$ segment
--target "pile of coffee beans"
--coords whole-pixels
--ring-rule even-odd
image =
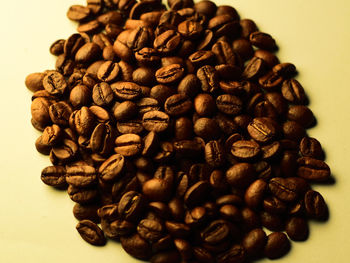
[[[31,109],[33,126],[43,133],[34,143],[39,152],[49,156],[52,165],[42,170],[41,179],[45,184],[58,188],[66,188],[69,196],[76,203],[72,211],[79,222],[76,229],[84,240],[94,245],[104,245],[107,238],[119,241],[127,253],[136,258],[156,263],[198,262],[209,263],[241,263],[264,257],[272,259],[281,257],[289,251],[292,242],[307,240],[309,232],[308,220],[326,220],[328,215],[327,206],[321,194],[311,189],[311,184],[328,182],[331,178],[330,169],[324,161],[324,153],[320,144],[316,139],[307,136],[306,129],[316,124],[314,114],[307,106],[308,100],[302,85],[294,78],[297,74],[296,67],[290,63],[281,63],[274,53],[278,48],[271,34],[259,31],[257,25],[251,19],[241,19],[234,7],[224,5],[218,6],[212,1],[168,0],[169,9],[159,0],[87,0],[87,6],[73,5],[67,11],[68,18],[79,23],[78,32],[65,39],[56,40],[49,49],[57,58],[55,70],[30,74],[25,81],[27,88],[33,92]]]

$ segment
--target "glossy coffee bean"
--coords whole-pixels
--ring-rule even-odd
[[[264,251],[265,256],[269,258],[270,259],[274,259],[279,258],[285,255],[289,250],[291,245],[289,240],[285,234],[281,232],[274,232],[267,236],[267,242]]]

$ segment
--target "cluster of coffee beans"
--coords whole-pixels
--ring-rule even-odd
[[[253,20],[241,18],[232,6],[218,6],[210,1],[168,0],[169,11],[160,0],[87,0],[87,6],[72,5],[66,13],[69,19],[79,22],[78,33],[52,43],[50,52],[57,56],[56,69],[28,75],[26,85],[33,93],[31,109],[33,126],[42,132],[35,145],[40,153],[49,155],[52,165],[42,171],[41,178],[44,183],[57,188],[66,188],[71,199],[76,203],[73,210],[74,215],[79,221],[77,229],[83,239],[94,245],[104,245],[107,237],[121,242],[124,249],[134,257],[156,263],[167,262],[241,263],[262,257],[279,258],[288,252],[291,240],[300,241],[308,239],[308,219],[325,220],[329,211],[321,194],[311,189],[310,183],[324,182],[330,179],[330,169],[324,161],[324,155],[320,142],[306,135],[306,129],[315,124],[314,114],[307,106],[308,101],[302,86],[295,78],[296,68],[292,63],[280,63],[274,52],[278,49],[274,37],[259,30]],[[273,231],[268,236],[264,228]]]

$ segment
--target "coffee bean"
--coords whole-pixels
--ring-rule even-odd
[[[117,82],[112,84],[111,87],[117,97],[124,100],[132,100],[136,99],[141,96],[142,92],[141,87],[138,85],[132,82],[127,82],[121,81],[123,82]]]
[[[227,180],[232,186],[241,187],[243,188],[249,185],[254,180],[255,176],[255,171],[254,166],[248,163],[238,163],[229,168],[226,172],[226,176]]]
[[[151,97],[157,100],[160,105],[163,105],[168,98],[169,97],[175,94],[174,90],[171,88],[167,86],[163,85],[157,85],[153,87],[152,88],[150,92],[150,97]]]
[[[305,195],[304,199],[305,209],[308,216],[315,219],[322,220],[326,218],[328,210],[327,205],[324,200],[321,194],[316,191],[312,190],[309,190]]]
[[[123,219],[130,221],[134,221],[138,219],[143,211],[145,207],[144,197],[141,194],[134,191],[129,191],[124,194],[121,198],[118,207],[118,212]]]
[[[295,79],[291,79],[289,80],[285,80],[283,83],[281,90],[283,97],[289,102],[295,104],[305,104],[306,102],[306,97],[304,89],[300,83]]]
[[[168,221],[166,221],[165,224],[166,228],[173,237],[178,238],[187,238],[189,235],[191,230],[189,226],[185,224],[176,222]]]
[[[181,22],[178,26],[178,31],[184,38],[191,39],[197,39],[201,34],[203,30],[203,29],[202,25],[198,22],[189,20],[188,20]]]
[[[228,115],[236,115],[240,113],[242,109],[243,104],[241,100],[237,97],[233,95],[228,94],[225,94],[218,96],[216,100],[216,104],[219,111]]]
[[[225,252],[220,254],[216,257],[218,259],[216,259],[218,263],[222,263],[226,262],[233,263],[242,263],[245,261],[246,257],[246,252],[244,248],[240,245],[234,245],[234,246]]]
[[[315,118],[311,110],[307,107],[303,105],[295,105],[290,107],[287,114],[287,118],[292,121],[294,121],[298,123],[304,127],[307,128],[313,125],[315,121]]]
[[[242,245],[246,251],[248,256],[251,258],[254,258],[262,255],[267,239],[266,233],[261,229],[257,228],[252,230],[243,238]]]
[[[256,158],[260,153],[260,146],[255,142],[253,141],[241,140],[233,143],[231,149],[231,154],[236,157],[243,160],[250,160]]]
[[[66,182],[71,185],[75,186],[76,187],[87,187],[92,185],[96,182],[97,178],[96,171],[94,167],[88,166],[72,166],[67,168]]]
[[[317,139],[309,137],[304,137],[301,141],[299,146],[301,154],[305,157],[309,157],[317,159],[323,159],[324,155],[324,153],[321,145]]]
[[[146,112],[143,117],[143,125],[146,130],[151,131],[157,132],[161,132],[167,129],[169,124],[169,117],[166,113],[159,111],[148,111],[150,112]]]
[[[200,233],[203,242],[214,245],[220,243],[230,236],[230,229],[229,224],[227,221],[223,220],[217,220],[215,221],[214,221]]]
[[[225,41],[218,41],[213,45],[212,50],[212,52],[215,54],[218,64],[224,64],[233,65],[237,65],[238,63],[238,59],[231,46]]]
[[[86,19],[90,14],[90,9],[87,7],[86,7],[79,5],[73,5],[68,9],[67,13],[67,17],[72,20],[75,21],[80,21]]]
[[[267,184],[264,180],[260,179],[259,179],[255,181],[247,188],[245,195],[245,201],[248,206],[252,208],[256,208],[262,204],[265,193],[267,189]]]
[[[179,94],[178,94],[171,96],[165,101],[164,108],[166,112],[167,113],[172,116],[177,116],[186,114],[186,113],[192,109],[192,103],[187,96]]]
[[[194,131],[197,136],[201,137],[206,140],[217,139],[219,136],[219,129],[218,125],[215,120],[207,118],[199,118],[194,124]]]
[[[150,45],[154,39],[153,32],[150,28],[144,27],[139,27],[130,32],[127,42],[128,47],[134,51],[137,51],[141,49]]]
[[[277,48],[275,40],[269,34],[257,31],[250,34],[249,39],[252,44],[257,47],[263,49],[270,50],[274,50]]]
[[[87,43],[80,48],[77,52],[75,56],[75,61],[79,63],[86,63],[98,60],[101,54],[101,50],[99,46],[96,44],[92,42],[88,43]]]
[[[205,146],[205,150],[204,148],[205,154],[205,159],[208,164],[213,167],[219,167],[223,165],[225,161],[224,153],[224,149],[222,145],[217,141],[209,141]]]
[[[201,83],[201,87],[204,92],[208,92],[212,93],[218,89],[219,87],[219,79],[218,75],[216,71],[212,66],[208,65],[201,67],[197,72],[197,76]]]
[[[261,59],[265,62],[265,64],[268,68],[272,68],[276,65],[280,63],[280,62],[276,55],[271,52],[264,49],[258,49],[254,51],[254,56]]]
[[[267,236],[267,242],[264,251],[265,256],[269,258],[270,259],[276,259],[281,257],[285,255],[290,249],[290,242],[285,234],[281,232],[274,232]]]
[[[298,176],[311,181],[317,182],[321,181],[325,181],[330,178],[330,169],[328,165],[324,162],[310,157],[303,157],[299,159],[298,158],[298,163],[299,167],[297,173]]]
[[[97,204],[83,205],[76,203],[73,208],[73,213],[75,218],[81,221],[82,220],[90,220],[95,223],[99,223],[100,221],[100,219],[98,215],[97,216],[97,211],[99,206]]]
[[[142,151],[142,142],[140,136],[139,136],[135,134],[125,134],[116,138],[115,143],[116,147],[115,148],[115,152],[121,154],[125,156],[132,156],[136,155]]]
[[[44,79],[46,75],[45,73],[41,73],[37,72],[39,73],[33,73],[28,75],[25,80],[25,84],[28,89],[33,92],[34,92],[45,89],[44,88],[43,83],[43,79]]]
[[[146,86],[150,86],[154,84],[152,83],[155,83],[155,78],[153,70],[151,68],[141,67],[134,71],[132,77],[134,82],[140,85]]]
[[[174,148],[177,154],[178,154],[181,156],[190,158],[194,156],[202,155],[203,151],[203,145],[199,142],[195,140],[182,140],[174,143]]]
[[[178,82],[182,77],[184,73],[184,69],[181,65],[177,64],[171,64],[173,65],[166,66],[159,69],[155,74],[155,76],[158,82],[162,84],[171,84],[175,82]]]
[[[243,38],[239,38],[239,39],[234,40],[232,44],[233,46],[233,50],[238,54],[241,59],[245,61],[251,58],[254,54],[254,50],[249,40]]]
[[[65,186],[66,186],[66,170],[64,166],[49,166],[45,168],[44,168],[41,173],[41,180],[47,185],[59,188]]]
[[[253,58],[249,60],[247,65],[246,65],[242,74],[243,78],[248,79],[254,79],[260,76],[264,73],[266,67],[265,63],[267,63],[262,59],[257,57],[253,57]]]
[[[175,263],[180,262],[181,257],[180,256],[179,252],[175,251],[176,250],[172,250],[170,251],[160,252],[154,255],[150,260],[151,263]]]
[[[132,236],[121,237],[121,243],[124,250],[129,254],[136,258],[143,260],[148,260],[151,256],[151,248],[149,244],[143,239],[142,239],[140,235],[136,233],[137,234],[130,235]]]
[[[92,202],[97,199],[96,198],[98,194],[98,190],[94,188],[79,188],[72,186],[74,185],[69,185],[67,192],[71,199],[71,200],[80,204],[87,204]]]
[[[97,75],[97,76],[101,81],[108,82],[115,81],[118,76],[120,69],[117,63],[115,63],[111,61],[106,61],[106,62],[102,64],[98,70]]]
[[[167,53],[169,53],[175,50],[179,45],[181,41],[181,38],[180,34],[173,30],[168,30],[166,31],[155,38],[154,43],[154,47],[158,52],[166,54]]]
[[[117,121],[127,121],[132,119],[135,117],[136,117],[138,109],[137,105],[134,102],[130,101],[124,101],[118,105],[114,110],[114,117],[115,117]]]
[[[188,189],[184,197],[184,200],[186,204],[187,205],[191,207],[192,207],[201,202],[205,199],[209,190],[209,183],[204,181],[200,181],[198,182]]]
[[[154,242],[160,239],[164,234],[163,235],[164,228],[160,223],[155,220],[154,220],[145,219],[141,220],[137,227],[137,231],[140,236],[147,241],[152,242]]]
[[[220,15],[216,16],[209,20],[208,25],[208,29],[212,30],[217,38],[227,35],[231,35],[229,36],[233,38],[238,37],[240,29],[240,24],[236,21],[231,16],[227,14],[222,14],[224,15]]]
[[[94,103],[99,106],[107,106],[111,104],[114,98],[114,94],[111,88],[108,83],[104,82],[103,82],[96,84],[93,88],[92,94],[92,98]]]
[[[286,224],[286,231],[288,235],[292,240],[297,241],[304,241],[307,239],[309,232],[309,228],[306,220],[300,217],[293,217],[289,219]]]
[[[55,71],[49,71],[51,72],[47,73],[43,80],[43,86],[47,92],[48,92],[53,95],[58,96],[62,95],[65,93],[67,86],[66,80],[64,78],[59,72]]]
[[[84,240],[89,243],[93,245],[100,246],[105,245],[106,241],[105,237],[102,230],[93,222],[89,220],[82,220],[77,224],[76,228],[79,233]]]

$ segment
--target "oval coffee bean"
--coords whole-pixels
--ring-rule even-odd
[[[233,247],[226,251],[220,254],[216,257],[216,262],[221,263],[227,263],[225,262],[232,263],[241,263],[245,262],[246,258],[246,252],[244,248],[240,245],[234,245]]]
[[[250,160],[255,158],[259,155],[261,151],[260,147],[256,142],[252,141],[242,140],[240,140],[233,143],[231,149],[231,153],[233,156],[243,160]]]
[[[298,159],[298,163],[299,167],[298,166],[297,174],[298,176],[311,181],[317,182],[321,181],[325,181],[330,178],[330,169],[328,165],[324,162],[310,157],[303,157]]]
[[[327,206],[321,194],[316,191],[310,190],[305,194],[304,200],[305,208],[307,215],[311,217],[312,218],[324,220],[327,215]]]
[[[142,142],[141,137],[135,134],[125,134],[116,138],[115,143],[116,147],[115,148],[115,152],[123,155],[124,156],[132,156],[136,155],[141,152],[142,148]]]
[[[122,81],[124,82],[117,82],[112,84],[111,87],[117,97],[124,100],[132,100],[136,99],[141,96],[142,92],[141,87],[135,83],[131,82],[126,82]]]
[[[262,118],[254,118],[252,122],[249,124],[247,128],[248,132],[253,139],[257,141],[262,143],[266,143],[270,141],[276,137],[278,131],[278,127],[274,120],[264,117]]]
[[[44,168],[41,173],[41,180],[47,185],[59,188],[65,186],[66,186],[66,170],[64,166],[49,166],[45,168]]]
[[[291,239],[295,241],[303,241],[307,239],[309,233],[309,229],[307,221],[303,218],[299,217],[293,217],[289,219],[286,224],[286,232]]]
[[[304,137],[301,141],[299,146],[300,152],[303,157],[309,157],[317,159],[323,159],[324,157],[324,153],[322,149],[322,147],[320,143],[317,139],[309,137]]]
[[[47,73],[43,80],[43,86],[47,92],[48,92],[52,95],[59,96],[64,94],[67,88],[67,83],[63,75],[56,71],[49,71],[51,72]]]
[[[267,237],[265,232],[261,229],[257,228],[252,230],[243,238],[242,245],[246,251],[248,256],[251,258],[257,257],[262,255],[265,246],[267,241]]]
[[[156,80],[161,84],[171,84],[177,82],[181,79],[184,74],[184,68],[179,64],[171,64],[171,65],[160,68],[155,74]]]
[[[285,255],[289,250],[291,245],[289,240],[285,234],[281,232],[274,232],[267,236],[267,241],[264,252],[265,256],[270,259],[276,259],[281,257]]]
[[[139,193],[134,191],[129,191],[124,194],[121,198],[118,205],[118,212],[120,216],[126,220],[130,221],[134,221],[140,218],[141,214],[143,211],[145,207],[144,197]]]
[[[224,150],[223,146],[217,141],[209,141],[205,146],[205,150],[204,148],[205,154],[205,159],[208,164],[213,167],[219,167],[223,165],[225,161]]]
[[[71,185],[72,185],[76,187],[85,187],[90,186],[96,182],[97,178],[96,171],[94,167],[85,165],[86,166],[71,166],[67,168],[66,182]]]
[[[145,129],[149,131],[158,132],[162,132],[166,130],[168,128],[170,119],[168,115],[165,113],[161,111],[147,111],[143,116],[143,122],[142,124]]]
[[[106,241],[103,231],[98,227],[98,225],[93,222],[89,220],[82,220],[77,224],[76,228],[79,233],[84,240],[89,243],[93,245],[100,246],[105,245]]]
[[[179,94],[177,94],[172,96],[171,96],[165,101],[164,108],[166,112],[167,113],[172,116],[177,116],[185,114],[191,110],[192,108],[192,103],[190,99],[187,96]]]

